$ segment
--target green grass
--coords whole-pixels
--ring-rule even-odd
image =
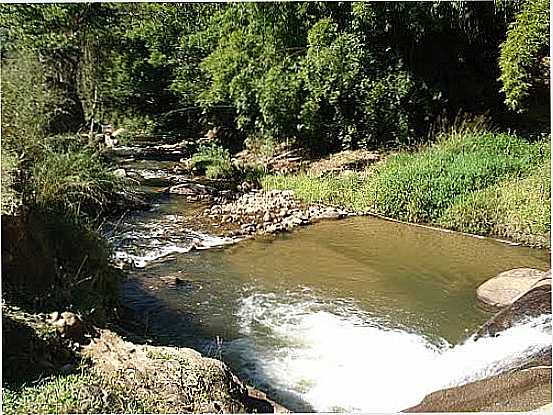
[[[549,155],[550,149],[547,142],[529,143],[523,139],[512,135],[487,133],[442,140],[415,153],[402,153],[392,157],[367,181],[368,208],[383,215],[413,222],[435,222],[448,207],[460,196],[491,186],[508,176],[516,177],[526,174]]]
[[[467,232],[506,237],[524,243],[542,245],[547,244],[547,233],[550,228],[550,195],[546,171],[550,158],[550,147],[549,138],[534,143],[513,135],[471,131],[466,134],[453,133],[441,138],[434,144],[419,148],[417,152],[403,152],[389,157],[385,162],[362,173],[352,173],[345,175],[330,175],[320,178],[304,173],[293,176],[268,176],[262,179],[263,188],[292,189],[300,199],[310,203],[319,202],[380,214],[389,217],[416,223],[428,223]]]
[[[159,413],[157,401],[153,395],[151,400],[143,396],[138,396],[126,390],[123,386],[97,375],[92,369],[83,366],[79,373],[48,378],[35,385],[16,388],[4,387],[2,393],[3,407],[3,414],[58,413]]]
[[[29,187],[26,192],[28,199],[27,203],[48,209],[53,209],[68,214],[78,216],[84,213],[88,215],[100,212],[115,198],[115,193],[124,188],[124,181],[114,175],[96,152],[87,148],[75,149],[70,148],[62,151],[56,148],[46,147],[41,155],[32,165]]]
[[[446,210],[438,222],[442,226],[457,230],[478,234],[489,234],[514,240],[530,245],[549,246],[551,221],[551,170],[549,161],[535,168],[528,176],[521,178],[516,177],[506,179],[495,185],[479,191],[471,193],[460,199]]]
[[[363,210],[367,208],[366,196],[363,191],[364,181],[363,175],[355,172],[343,175],[339,175],[333,174],[322,177],[309,174],[304,172],[296,175],[269,175],[262,177],[261,184],[264,189],[289,189],[293,190],[298,198],[308,203],[322,203],[344,207],[356,210]]]

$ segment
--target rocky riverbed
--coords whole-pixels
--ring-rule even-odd
[[[203,215],[223,225],[229,225],[234,228],[227,232],[227,236],[239,236],[259,234],[272,234],[289,231],[297,227],[307,225],[321,220],[340,219],[358,215],[358,213],[344,209],[316,204],[312,205],[304,205],[296,199],[292,191],[282,191],[278,190],[266,191],[256,190],[242,195],[235,200],[224,203],[216,204],[204,210]]]

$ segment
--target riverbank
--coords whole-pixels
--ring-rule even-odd
[[[74,323],[71,331],[60,331],[49,316],[27,314],[17,307],[3,306],[4,366],[3,403],[3,414],[38,413],[200,413],[287,412],[285,408],[268,399],[263,393],[245,385],[236,377],[222,361],[205,357],[195,350],[184,348],[156,346],[125,341],[121,336],[108,329],[89,328],[88,336],[76,339],[75,330],[78,324],[81,329],[84,322]],[[9,383],[10,379],[22,379],[22,374],[27,383]]]
[[[405,151],[389,155],[361,170],[349,167],[324,171],[310,169],[291,175],[273,174],[262,177],[261,182],[264,189],[292,190],[298,198],[306,203],[321,203],[350,210],[368,212],[408,222],[427,224],[461,232],[505,239],[531,246],[550,247],[550,146],[549,137],[533,142],[508,134],[479,133],[475,134],[452,134],[438,140],[435,144],[424,146],[413,152]]]

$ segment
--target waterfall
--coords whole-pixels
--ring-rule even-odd
[[[396,412],[417,404],[428,394],[437,390],[485,378],[517,365],[526,357],[551,344],[551,315],[546,315],[525,321],[500,333],[498,337],[468,338],[462,344],[452,345],[444,341],[431,341],[424,336],[407,330],[387,327],[380,321],[372,321],[355,314],[345,316],[322,310],[315,310],[310,302],[289,304],[272,294],[254,294],[242,299],[238,316],[244,337],[229,343],[226,347],[227,354],[252,362],[246,369],[246,375],[260,385],[271,385],[285,402],[292,395],[311,405],[315,411]]]

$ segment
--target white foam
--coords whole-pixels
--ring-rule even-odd
[[[333,411],[396,412],[419,403],[426,394],[439,389],[479,379],[495,374],[507,365],[516,363],[524,356],[551,343],[551,316],[543,316],[505,331],[495,338],[469,339],[462,344],[452,347],[444,341],[435,345],[421,335],[403,330],[388,328],[360,314],[344,316],[333,312],[317,309],[309,302],[291,304],[280,300],[273,294],[254,294],[243,299],[238,315],[242,333],[246,336],[226,346],[228,350],[254,363],[247,370],[249,376],[260,384],[274,385],[279,390],[293,394],[310,404],[317,411]]]
[[[181,246],[170,244],[168,245],[164,245],[154,249],[152,249],[143,254],[133,254],[123,251],[116,251],[114,255],[116,260],[122,261],[130,263],[137,268],[144,268],[150,263],[174,253],[184,253],[189,252],[192,248],[192,246]]]
[[[181,219],[178,215],[165,215],[163,223],[142,223],[135,229],[119,233],[111,238],[116,248],[114,255],[115,260],[129,263],[138,268],[144,268],[150,263],[176,253],[187,253],[193,249],[202,250],[213,248],[235,243],[235,239],[224,237],[219,237],[192,231],[178,226]]]

